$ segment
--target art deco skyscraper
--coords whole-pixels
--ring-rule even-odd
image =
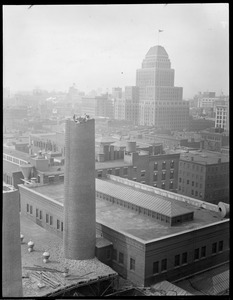
[[[171,67],[170,60],[166,51],[162,46],[154,46],[149,49],[142,63],[142,68],[137,70],[136,77],[136,85],[139,89],[139,125],[153,125],[158,128],[163,128],[167,129],[180,130],[188,127],[189,117],[189,106],[188,102],[182,100],[183,95],[183,91],[182,87],[175,87],[174,84],[175,71]]]

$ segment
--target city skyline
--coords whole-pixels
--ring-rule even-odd
[[[111,90],[115,86],[123,87],[136,84],[136,69],[141,68],[141,63],[149,48],[158,44],[164,47],[171,59],[172,67],[175,71],[175,86],[183,86],[183,98],[191,98],[199,91],[215,91],[219,95],[221,91],[225,94],[229,94],[229,13],[227,4],[151,4],[142,4],[138,5],[51,5],[15,6],[5,5],[3,11],[3,86],[9,86],[12,91],[21,90],[29,90],[38,86],[43,89],[52,90],[68,90],[74,81],[78,89],[88,92],[93,89]],[[159,35],[158,42],[158,29],[163,30]]]

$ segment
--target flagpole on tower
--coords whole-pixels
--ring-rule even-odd
[[[159,44],[159,33],[164,31],[159,29],[158,32],[158,46]]]

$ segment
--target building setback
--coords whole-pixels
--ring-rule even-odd
[[[140,286],[153,284],[162,280],[173,281],[224,263],[229,260],[229,206],[223,203],[216,205],[159,189],[129,180],[111,175],[105,180],[96,179],[96,234],[109,241],[111,246],[105,254],[108,258],[107,260],[102,252],[102,259],[119,274]],[[63,221],[63,201],[62,192],[64,188],[64,183],[53,185],[20,185],[21,201],[21,215],[29,218],[41,226],[59,236],[63,237],[63,227],[60,226]],[[48,221],[52,218],[53,222]]]

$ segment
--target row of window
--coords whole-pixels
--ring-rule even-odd
[[[196,185],[197,188],[198,186],[198,182],[195,183],[194,181],[191,181],[188,179],[187,178],[186,183],[188,186],[190,182],[191,182],[191,186],[194,187]],[[185,182],[183,177],[183,181],[181,177],[179,177],[179,181],[180,183],[183,182],[184,183]],[[199,184],[200,188],[202,188],[202,183]]]
[[[178,254],[174,256],[174,267],[178,267],[187,264],[188,260],[188,254],[189,253],[185,252],[181,254],[183,255]],[[163,259],[161,262],[157,261],[153,263],[153,274],[157,274],[161,271],[162,272],[166,271],[167,269],[167,259]],[[202,246],[201,248],[196,248],[194,251],[194,261],[205,258],[206,256],[206,246]],[[218,243],[216,242],[212,244],[212,255],[217,254],[217,252],[222,252],[223,250],[223,241],[219,241]],[[159,269],[160,263],[161,265],[161,270]]]
[[[198,197],[198,194],[201,199],[203,197],[203,193],[201,192],[196,191],[198,190],[194,191],[192,188],[191,193],[191,195]],[[184,187],[181,187],[179,184],[178,189],[180,192],[181,190],[183,194],[184,192]],[[187,189],[186,192],[187,194]]]
[[[153,176],[153,181],[157,181],[158,179],[158,173],[154,173]],[[166,173],[164,170],[162,173],[162,180],[166,180]],[[170,179],[174,179],[174,171],[170,171]]]
[[[127,202],[110,196],[102,193],[100,192],[96,192],[96,196],[104,200],[106,200],[124,207],[127,208],[134,210],[137,212],[142,213],[151,217],[155,219],[163,221],[167,223],[170,223],[170,218],[164,215],[158,213],[149,209],[144,208]]]
[[[180,162],[180,167],[184,166],[183,167],[188,169],[190,168],[191,170],[191,165],[193,170],[197,169],[195,170],[198,171],[199,171],[199,168],[202,173],[204,169],[203,166],[199,166],[198,164],[192,164],[181,161]]]
[[[168,162],[164,161],[162,163],[162,169],[166,169],[166,168],[168,164]],[[155,162],[154,165],[154,171],[157,171],[158,169],[158,162]],[[170,168],[173,169],[174,169],[174,163],[173,159],[170,163]]]
[[[45,218],[46,224],[48,224],[52,226],[53,224],[53,216],[50,215],[46,213]],[[36,218],[40,220],[43,220],[43,213],[41,209],[40,211],[37,207],[36,209]],[[26,206],[27,213],[30,213],[28,214],[33,215],[33,206],[28,204]],[[57,220],[57,229],[63,231],[63,222],[58,219]]]
[[[15,157],[8,155],[7,156],[4,152],[3,154],[3,159],[9,161],[10,161],[18,165],[21,165],[26,163],[27,165],[27,161],[21,160]]]
[[[118,262],[120,263],[118,264],[124,264],[124,253],[119,251],[119,253],[117,256],[117,250],[115,249],[113,249],[113,260],[117,261]],[[135,259],[131,257],[130,258],[130,262],[129,260],[130,265],[129,266],[130,270],[135,271],[136,263]]]

